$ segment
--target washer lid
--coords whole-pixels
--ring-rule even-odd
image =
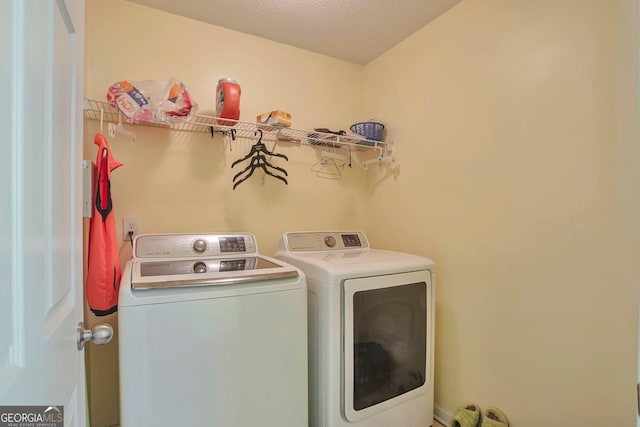
[[[131,288],[137,290],[167,288],[221,285],[230,285],[251,282],[297,277],[299,273],[294,267],[258,255],[247,257],[186,258],[176,259],[132,259],[131,280]]]

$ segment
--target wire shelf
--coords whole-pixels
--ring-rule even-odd
[[[152,122],[140,122],[135,125],[158,127],[177,131],[207,133],[213,134],[217,132],[227,135],[231,135],[235,138],[254,138],[258,130],[263,130],[263,140],[292,143],[308,144],[320,147],[341,148],[376,149],[380,152],[385,151],[390,151],[390,146],[387,142],[370,140],[357,135],[338,135],[330,133],[303,130],[287,127],[270,126],[262,124],[225,119],[210,116],[194,114],[182,120],[175,119],[171,122],[164,123]],[[126,117],[114,106],[107,102],[85,99],[84,114],[85,119],[117,123],[121,121],[126,123]],[[235,123],[234,126],[223,125],[219,124],[218,120]]]

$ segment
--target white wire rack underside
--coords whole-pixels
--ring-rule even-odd
[[[233,132],[235,138],[250,138],[255,139],[256,133],[259,129],[263,131],[263,140],[307,144],[339,148],[353,147],[359,149],[374,149],[387,151],[390,147],[386,142],[370,140],[357,135],[342,135],[290,128],[264,125],[257,123],[246,122],[195,114],[182,121],[177,120],[171,123],[141,122],[136,125],[157,127],[179,131],[206,133],[220,132],[225,135],[229,135]],[[85,119],[116,123],[120,121],[126,122],[126,118],[122,115],[118,109],[107,102],[85,99],[84,112]],[[234,126],[220,125],[217,120],[236,123]]]

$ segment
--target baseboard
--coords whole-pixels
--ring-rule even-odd
[[[446,426],[449,425],[450,422],[453,416],[452,413],[451,413],[447,411],[443,408],[437,405],[435,406],[434,407],[434,419],[440,423]]]

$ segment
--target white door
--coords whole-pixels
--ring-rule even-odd
[[[84,354],[76,349],[76,327],[83,317],[82,266],[82,232],[81,195],[83,43],[84,31],[84,0],[0,0],[0,158],[2,162],[0,169],[0,405],[33,405],[64,406],[64,426],[85,426]]]

